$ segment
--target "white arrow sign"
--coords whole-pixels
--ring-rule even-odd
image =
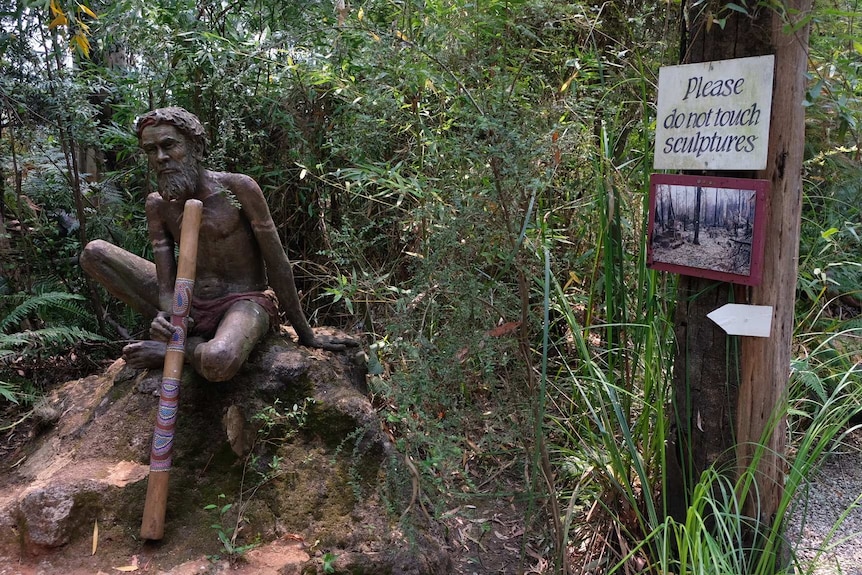
[[[771,329],[773,306],[746,305],[740,304],[727,304],[706,315],[729,335],[737,335],[759,337],[769,337]]]

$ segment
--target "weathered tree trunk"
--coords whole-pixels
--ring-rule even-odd
[[[692,487],[699,479],[703,471],[713,465],[732,476],[735,469],[735,417],[739,384],[739,356],[737,338],[729,336],[705,315],[729,302],[740,302],[736,295],[745,296],[741,290],[734,291],[730,284],[686,276],[681,276],[679,283],[675,318],[676,350],[673,378],[675,427],[677,444],[673,454],[678,458],[680,474],[669,474],[670,513],[678,520],[684,521]],[[701,5],[696,15],[693,8],[688,19],[690,26],[684,33],[691,43],[683,48],[683,64],[769,54],[770,50],[762,29],[764,24],[738,14],[731,15],[724,28],[706,22],[712,14]],[[749,178],[751,173],[722,174]]]
[[[758,465],[756,495],[745,501],[745,512],[765,527],[771,526],[782,492],[785,442],[784,421],[773,417],[784,401],[789,372],[801,205],[801,173],[804,138],[804,73],[806,64],[807,30],[796,31],[793,35],[784,34],[782,15],[763,8],[753,15],[729,14],[724,28],[708,21],[713,14],[702,5],[690,13],[690,27],[684,31],[691,43],[683,49],[684,63],[776,54],[775,79],[767,170],[757,173],[721,173],[726,176],[766,178],[773,182],[766,210],[768,216],[762,285],[749,289],[688,277],[680,278],[675,326],[677,345],[673,377],[677,447],[668,455],[669,513],[678,519],[684,518],[692,486],[711,464],[731,477],[751,463],[759,444],[766,450]],[[774,306],[773,326],[770,338],[729,337],[705,315],[730,301]],[[803,14],[810,9],[811,0],[790,0],[785,3],[788,12]]]
[[[5,201],[5,191],[6,175],[2,164],[0,164],[0,261],[5,262],[9,262],[8,258],[11,248],[5,224],[5,214],[6,210]],[[3,134],[3,114],[0,110],[0,142],[2,142]],[[0,276],[5,275],[5,265],[0,268]]]
[[[694,245],[699,245],[700,221],[701,204],[702,196],[702,187],[698,186],[696,193],[696,200],[694,218],[694,237],[693,241]]]
[[[699,479],[703,471],[715,463],[717,469],[733,470],[734,415],[738,392],[739,378],[734,367],[738,355],[734,344],[717,325],[707,318],[706,314],[730,301],[730,284],[684,276],[679,279],[675,317],[676,356],[674,361],[673,398],[675,444],[668,454],[667,487],[668,513],[678,521],[684,522],[693,486]]]
[[[783,417],[774,422],[775,410],[769,408],[785,403],[791,356],[802,202],[802,169],[804,150],[804,115],[805,75],[807,64],[808,26],[789,36],[783,30],[783,22],[774,15],[771,24],[771,40],[775,50],[775,76],[777,85],[774,93],[767,169],[756,176],[772,182],[766,206],[768,214],[762,284],[751,288],[750,299],[752,304],[773,306],[773,321],[770,338],[742,338],[741,347],[742,370],[738,404],[737,457],[740,469],[746,469],[752,462],[759,443],[766,449],[756,467],[757,495],[747,498],[745,509],[747,515],[757,518],[761,524],[771,525],[783,492],[786,423]],[[787,2],[788,7],[805,14],[811,7],[811,0],[794,0]]]

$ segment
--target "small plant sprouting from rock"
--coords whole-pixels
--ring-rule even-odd
[[[217,512],[218,520],[209,526],[216,532],[225,554],[232,564],[242,557],[245,553],[259,545],[258,541],[249,544],[241,545],[237,545],[236,540],[241,530],[242,514],[238,515],[233,527],[225,527],[226,516],[235,505],[232,503],[224,503],[226,496],[223,494],[218,494],[218,504],[208,504],[203,510]],[[218,555],[211,555],[209,559],[216,561],[222,558]]]
[[[364,437],[366,433],[366,429],[359,427],[345,437],[345,439],[340,443],[335,452],[336,457],[340,455],[345,447],[351,442],[353,443],[353,448],[351,456],[351,463],[348,469],[349,478],[348,482],[352,489],[355,500],[360,502],[363,498],[362,487],[362,478],[360,472],[360,461],[365,451],[362,447]]]
[[[266,442],[283,442],[293,438],[306,423],[309,404],[314,402],[314,398],[305,398],[301,404],[294,404],[292,408],[282,409],[280,400],[276,399],[273,404],[267,406],[251,418],[260,424],[258,431],[259,437]]]
[[[281,445],[289,441],[305,426],[308,414],[308,406],[315,401],[309,397],[298,403],[293,404],[292,408],[283,408],[279,399],[268,405],[252,417],[258,426],[256,443],[267,445],[277,448]],[[277,455],[268,456],[265,466],[260,465],[261,457],[259,453],[251,453],[250,458],[251,468],[257,471],[260,481],[254,490],[281,474],[282,457]]]
[[[215,512],[219,519],[210,526],[216,533],[226,556],[233,564],[248,551],[259,545],[259,540],[243,545],[238,545],[237,540],[244,522],[244,512],[250,499],[258,489],[281,473],[282,457],[274,454],[266,463],[265,470],[259,470],[258,455],[251,453],[248,457],[243,468],[243,485],[248,466],[258,470],[258,480],[247,496],[243,488],[240,489],[240,500],[236,503],[225,503],[227,497],[223,494],[218,494],[218,503],[206,505],[203,510]],[[290,409],[282,409],[280,400],[276,400],[253,416],[253,420],[258,423],[258,441],[263,444],[277,445],[288,441],[296,435],[306,422],[308,405],[315,400],[307,398],[300,404],[294,404]],[[233,509],[237,513],[233,527],[225,527],[227,516]],[[209,559],[220,560],[220,555],[211,555]]]
[[[335,569],[334,564],[338,556],[330,552],[326,552],[323,556],[323,572],[326,574],[330,574],[335,573]]]

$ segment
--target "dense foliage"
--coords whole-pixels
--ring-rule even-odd
[[[675,572],[686,562],[682,528],[663,525],[662,470],[675,278],[646,269],[644,235],[647,183],[652,164],[655,87],[659,66],[678,63],[682,6],[673,2],[572,2],[553,0],[302,2],[192,0],[0,1],[0,394],[8,400],[31,402],[47,384],[44,368],[61,363],[71,372],[92,369],[99,358],[118,356],[116,343],[141,335],[147,326],[81,275],[76,258],[86,240],[102,237],[146,257],[143,199],[153,186],[131,129],[135,116],[156,106],[181,105],[198,115],[208,129],[210,168],[250,173],[261,184],[293,264],[312,324],[333,324],[362,335],[368,348],[372,392],[397,446],[417,463],[432,514],[441,514],[460,497],[489,489],[483,478],[502,473],[535,534],[532,544],[561,570],[567,562],[596,561],[607,571],[637,555]],[[797,418],[818,418],[840,393],[858,397],[858,318],[862,288],[859,149],[862,47],[853,32],[861,15],[850,2],[831,2],[812,13],[808,152],[794,373]],[[748,3],[690,2],[719,27],[730,14],[745,15]],[[671,548],[683,558],[660,556]],[[819,426],[798,424],[799,433]]]

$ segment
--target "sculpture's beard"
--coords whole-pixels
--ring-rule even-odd
[[[172,166],[168,171],[164,171],[158,175],[158,186],[159,192],[163,199],[170,201],[191,197],[197,187],[199,175],[197,161],[193,158],[188,158],[175,168]]]

